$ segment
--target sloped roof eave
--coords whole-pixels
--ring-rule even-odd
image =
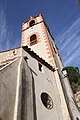
[[[48,63],[43,59],[38,56],[40,55],[37,55],[34,51],[30,50],[32,49],[27,46],[26,46],[21,47],[33,57],[39,61],[41,63],[54,72],[55,70],[55,68],[54,68]]]

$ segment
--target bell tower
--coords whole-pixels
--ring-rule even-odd
[[[34,17],[30,17],[30,19],[28,21],[24,22],[23,21],[22,28],[22,37],[21,46],[26,46],[26,45],[30,48],[38,55],[51,65],[54,67],[55,67],[53,52],[53,50],[58,53],[58,51],[54,41],[53,40],[53,39],[45,22],[42,16],[42,14],[38,14],[40,15]]]

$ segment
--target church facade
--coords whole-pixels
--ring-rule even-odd
[[[60,57],[60,55],[57,47],[56,46],[55,42],[41,14],[38,15],[34,17],[30,17],[30,19],[22,23],[22,30],[21,47],[12,49],[6,51],[0,52],[0,120],[54,120],[79,120],[80,118],[80,113],[76,106],[71,88],[69,82],[67,78],[62,72],[64,66]]]

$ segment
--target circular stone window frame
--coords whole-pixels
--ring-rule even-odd
[[[42,103],[45,107],[46,108],[49,110],[51,110],[53,107],[53,101],[49,94],[45,92],[42,92],[41,95],[41,101]]]

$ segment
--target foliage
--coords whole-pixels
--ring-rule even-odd
[[[80,77],[79,68],[77,67],[69,66],[64,68],[66,69],[69,80],[73,91],[73,93],[77,93],[75,92],[80,91]]]

